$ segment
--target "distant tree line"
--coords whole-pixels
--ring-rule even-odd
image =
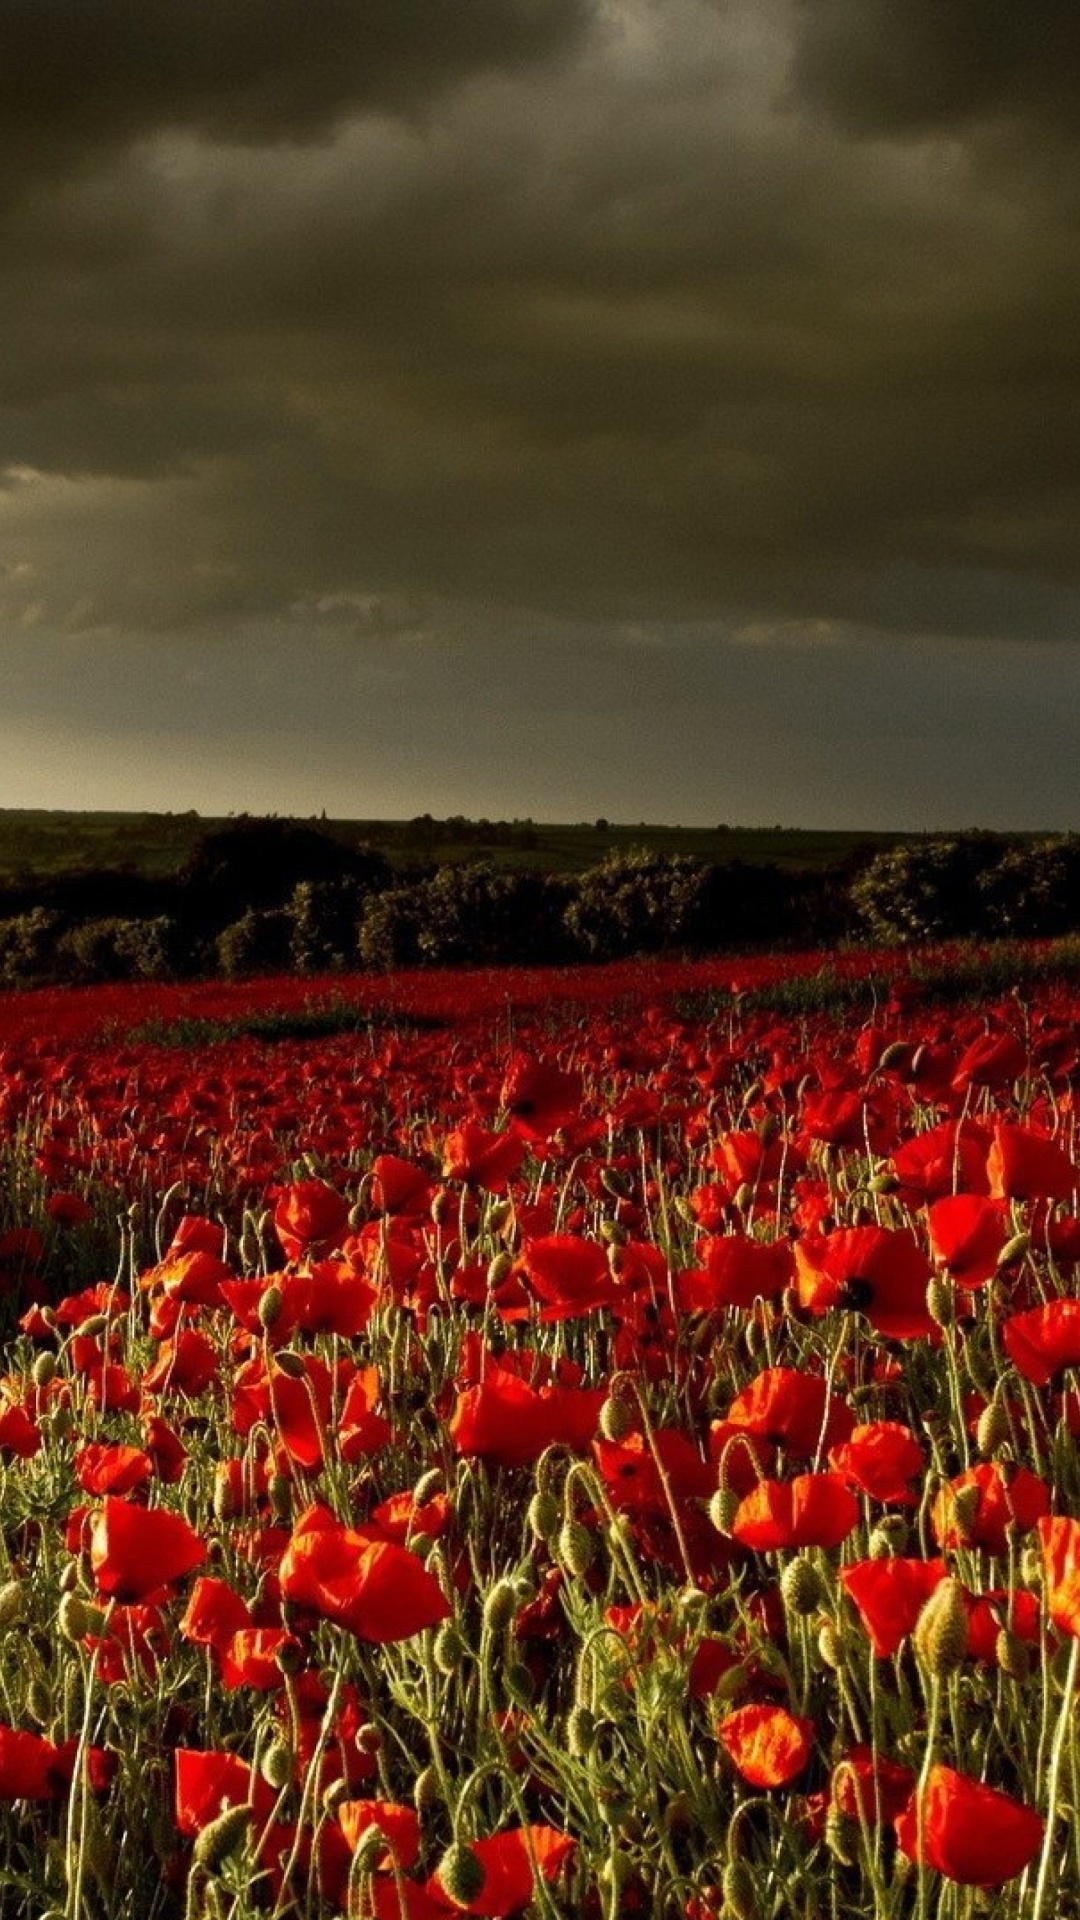
[[[366,845],[348,846],[313,826],[288,820],[241,817],[204,834],[179,872],[163,879],[122,871],[62,873],[0,886],[0,986],[117,980],[431,966],[569,963],[771,947],[806,948],[860,940],[881,943],[1056,935],[1080,930],[1080,835],[1057,836],[1034,842],[982,834],[906,842],[824,871],[786,871],[777,866],[639,851],[613,852],[578,876],[514,870],[483,859],[435,865],[400,879],[383,853]]]

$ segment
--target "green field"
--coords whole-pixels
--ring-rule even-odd
[[[486,858],[504,867],[571,873],[588,869],[614,850],[644,847],[663,854],[683,854],[720,862],[768,863],[791,870],[825,869],[861,850],[875,850],[915,836],[887,833],[730,827],[690,828],[643,823],[564,823],[469,821],[456,817],[442,821],[423,816],[407,821],[313,818],[309,823],[347,843],[366,842],[382,850],[402,873],[430,863]],[[80,870],[127,868],[158,878],[177,872],[203,834],[227,823],[221,818],[191,813],[125,813],[0,809],[0,880]]]

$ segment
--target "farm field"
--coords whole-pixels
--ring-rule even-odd
[[[577,969],[114,986],[0,996],[0,1910],[5,1920],[442,1919],[455,1913],[590,1920],[834,1920],[1042,1920],[1080,1913],[1080,1395],[1080,1136],[1080,985],[1073,952],[1032,949],[977,953],[796,955]]]

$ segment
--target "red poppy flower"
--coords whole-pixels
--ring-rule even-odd
[[[536,1389],[504,1367],[491,1366],[481,1384],[467,1389],[459,1395],[446,1427],[455,1449],[461,1454],[485,1458],[503,1466],[516,1466],[534,1462],[549,1445],[562,1444],[583,1453],[592,1441],[606,1390],[551,1386]]]
[[[542,1303],[546,1319],[573,1318],[612,1304],[618,1295],[619,1285],[612,1272],[605,1247],[598,1243],[570,1234],[556,1234],[526,1241],[518,1264],[527,1285]]]
[[[1004,1346],[1016,1370],[1036,1386],[1043,1386],[1065,1368],[1080,1363],[1080,1301],[1071,1298],[1053,1300],[1045,1305],[1011,1316],[1003,1324],[1002,1335]]]
[[[826,1548],[838,1546],[859,1522],[859,1504],[838,1473],[814,1473],[797,1476],[792,1481],[764,1480],[741,1500],[731,1528],[732,1536],[742,1545],[758,1552],[788,1547],[820,1546]]]
[[[630,1512],[667,1512],[667,1499],[652,1449],[642,1434],[630,1434],[624,1442],[594,1441],[593,1452],[611,1502],[618,1509]],[[716,1476],[712,1463],[703,1460],[690,1440],[678,1429],[657,1429],[651,1437],[672,1494],[678,1500],[708,1499],[715,1490]]]
[[[927,1223],[932,1258],[961,1286],[972,1289],[985,1285],[997,1271],[1001,1253],[1009,1237],[1010,1230],[1003,1202],[978,1194],[960,1193],[939,1198],[928,1208]]]
[[[43,1446],[43,1437],[37,1425],[23,1406],[10,1404],[0,1406],[0,1452],[9,1452],[20,1458],[27,1459],[33,1457]]]
[[[340,1456],[348,1464],[353,1465],[388,1444],[393,1436],[393,1428],[388,1418],[377,1410],[382,1393],[381,1377],[377,1367],[357,1367],[350,1381],[340,1410],[337,1432]]]
[[[899,1848],[910,1860],[922,1861],[960,1884],[988,1888],[999,1886],[1022,1872],[1040,1850],[1045,1822],[1039,1813],[1011,1796],[938,1763],[930,1769],[921,1801],[921,1835],[916,1793],[895,1823]]]
[[[676,1280],[676,1298],[682,1311],[715,1311],[725,1308],[750,1308],[757,1299],[776,1300],[792,1279],[795,1264],[788,1241],[761,1242],[733,1234],[712,1237],[706,1246],[704,1269],[681,1273]]]
[[[1057,1628],[1076,1637],[1080,1637],[1080,1521],[1062,1516],[1046,1516],[1038,1521],[1038,1534],[1043,1564],[1045,1597],[1050,1619]]]
[[[424,1215],[429,1212],[433,1187],[430,1173],[416,1163],[392,1154],[381,1154],[373,1161],[370,1183],[371,1203],[378,1212],[390,1214]]]
[[[1023,1125],[1002,1121],[995,1126],[987,1163],[990,1192],[994,1197],[1029,1199],[1033,1198],[1070,1199],[1080,1182],[1080,1172],[1066,1153],[1054,1140]]]
[[[467,1121],[449,1134],[444,1142],[443,1178],[461,1181],[490,1193],[503,1193],[520,1167],[526,1152],[526,1141],[514,1125],[501,1132],[492,1132],[474,1121]]]
[[[957,1063],[952,1082],[952,1091],[963,1094],[973,1087],[1000,1088],[1019,1078],[1027,1069],[1028,1061],[1026,1049],[1018,1037],[1010,1032],[989,1032],[978,1036],[965,1049]]]
[[[282,1595],[345,1627],[359,1638],[383,1644],[404,1639],[447,1618],[452,1609],[435,1579],[410,1550],[341,1525],[324,1508],[312,1507],[298,1520],[278,1568]]]
[[[929,1335],[935,1328],[926,1306],[926,1289],[933,1272],[911,1229],[887,1229],[870,1225],[841,1229],[823,1236],[806,1235],[795,1244],[798,1294],[803,1307],[818,1315],[836,1307],[861,1311],[876,1330],[890,1338],[903,1339]]]
[[[1050,1493],[1044,1482],[1024,1467],[1003,1468],[997,1461],[982,1461],[959,1475],[939,1490],[931,1509],[931,1526],[938,1545],[949,1551],[962,1547],[981,1547],[993,1554],[1008,1553],[1010,1527],[1018,1536],[1030,1530],[1050,1509]]]
[[[56,1800],[65,1792],[72,1779],[81,1744],[76,1737],[57,1745],[40,1735],[0,1724],[0,1800]],[[113,1767],[114,1757],[97,1748],[91,1748],[88,1755],[88,1776],[95,1791],[107,1786]]]
[[[223,1811],[230,1807],[252,1804],[255,1819],[261,1823],[267,1819],[275,1803],[275,1794],[259,1773],[233,1752],[176,1748],[175,1756],[174,1813],[177,1829],[183,1835],[194,1838]]]
[[[844,1817],[860,1823],[880,1824],[893,1821],[907,1806],[916,1783],[916,1772],[909,1766],[892,1760],[869,1745],[856,1745],[836,1764],[831,1778],[830,1795],[832,1803]]]
[[[163,1340],[156,1362],[143,1375],[143,1389],[150,1394],[177,1392],[196,1398],[217,1378],[220,1367],[220,1358],[211,1340],[200,1329],[184,1328],[174,1338]]]
[[[836,1445],[850,1437],[855,1419],[844,1399],[830,1392],[824,1378],[792,1368],[775,1367],[763,1370],[738,1394],[727,1411],[726,1422],[783,1448],[790,1458],[812,1458],[820,1448]]]
[[[718,1738],[739,1772],[751,1785],[765,1789],[787,1785],[806,1768],[813,1749],[814,1727],[812,1720],[794,1715],[781,1706],[751,1703],[733,1710],[718,1724]]]
[[[552,1882],[575,1850],[576,1841],[571,1837],[547,1826],[531,1825],[526,1828],[514,1828],[474,1843],[471,1848],[484,1872],[483,1885],[477,1897],[466,1904],[451,1898],[435,1874],[428,1884],[429,1891],[445,1900],[449,1899],[454,1910],[501,1920],[529,1905],[534,1896],[536,1875],[543,1882]]]
[[[365,1834],[374,1826],[387,1838],[387,1849],[375,1860],[374,1871],[391,1872],[395,1862],[400,1870],[407,1871],[415,1865],[420,1853],[420,1820],[413,1807],[382,1800],[352,1799],[339,1804],[337,1814],[347,1844],[353,1852]]]
[[[148,1509],[114,1497],[107,1497],[91,1523],[90,1562],[98,1592],[126,1601],[145,1600],[173,1583],[207,1559],[207,1546],[182,1517],[164,1509]]]
[[[277,1658],[283,1648],[298,1649],[299,1643],[291,1633],[281,1628],[244,1626],[235,1632],[218,1647],[222,1685],[230,1691],[244,1686],[262,1692],[277,1692],[284,1683],[284,1672]]]
[[[876,1656],[885,1659],[894,1654],[914,1628],[925,1603],[947,1574],[943,1559],[925,1560],[899,1557],[855,1562],[841,1571],[840,1580],[858,1610]]]
[[[74,1461],[75,1474],[81,1490],[94,1495],[124,1494],[143,1484],[152,1477],[153,1467],[148,1454],[141,1449],[118,1444],[88,1443],[77,1451]]]
[[[554,1133],[568,1125],[579,1115],[583,1096],[583,1082],[581,1073],[564,1071],[556,1066],[519,1053],[512,1057],[503,1080],[500,1101],[520,1131],[531,1141],[545,1141]]]
[[[212,1576],[200,1576],[193,1583],[185,1612],[179,1623],[179,1632],[192,1643],[219,1647],[227,1643],[236,1632],[253,1624],[251,1613],[246,1601],[225,1580]]]
[[[987,1192],[986,1158],[992,1136],[980,1123],[966,1119],[945,1121],[911,1137],[892,1153],[892,1167],[899,1184],[899,1196],[907,1205],[915,1207],[961,1191],[981,1195]]]
[[[293,1260],[315,1249],[327,1251],[341,1242],[347,1233],[349,1208],[344,1198],[324,1181],[310,1180],[292,1184],[283,1189],[274,1208],[273,1223],[287,1258]]]
[[[851,1485],[871,1498],[888,1504],[915,1505],[918,1499],[908,1483],[926,1469],[926,1453],[907,1426],[895,1421],[878,1421],[854,1427],[848,1440],[829,1450],[829,1466]]]

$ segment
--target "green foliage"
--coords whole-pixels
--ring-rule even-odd
[[[252,974],[278,972],[288,965],[292,932],[291,916],[283,909],[250,909],[236,921],[225,927],[218,936],[215,947],[218,971],[227,979]]]
[[[57,970],[63,979],[81,983],[143,979],[159,980],[173,977],[180,970],[181,940],[178,924],[163,915],[147,920],[112,917],[83,921],[65,931],[56,944]]]
[[[33,985],[55,977],[57,964],[56,951],[62,928],[60,916],[43,908],[35,908],[29,912],[0,921],[0,985],[14,987]]]
[[[886,944],[911,940],[941,940],[983,934],[988,930],[982,879],[1002,859],[1003,843],[991,836],[972,835],[965,838],[943,838],[921,843],[901,845],[878,854],[850,886],[851,901],[872,939]]]

